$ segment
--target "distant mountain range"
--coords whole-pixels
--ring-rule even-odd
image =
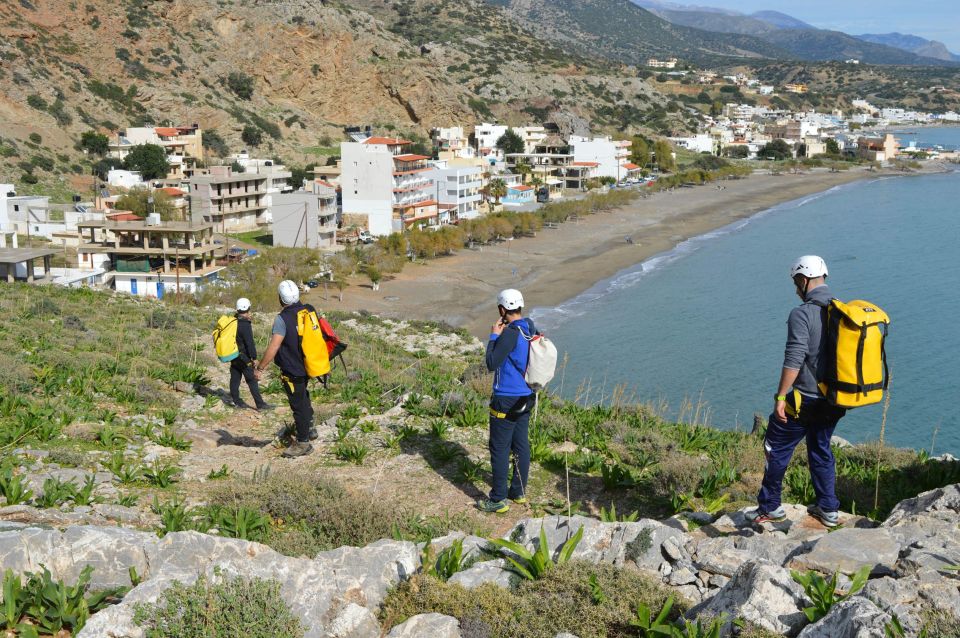
[[[673,24],[714,32],[752,36],[765,40],[801,59],[810,60],[830,60],[855,58],[867,63],[884,64],[931,64],[960,62],[960,57],[952,53],[941,43],[916,36],[896,33],[855,35],[821,29],[786,14],[775,11],[759,11],[748,15],[740,12],[698,5],[686,5],[658,0],[631,0],[637,5]]]

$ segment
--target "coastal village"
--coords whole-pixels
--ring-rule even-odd
[[[329,255],[354,242],[366,243],[414,228],[434,230],[504,211],[531,212],[544,204],[611,189],[656,189],[658,180],[676,170],[678,152],[689,158],[707,156],[695,166],[712,168],[734,162],[746,171],[777,171],[788,162],[817,166],[842,161],[894,166],[905,161],[954,158],[955,151],[917,147],[916,142],[887,132],[892,127],[946,124],[960,122],[957,112],[933,113],[874,106],[865,100],[854,100],[850,112],[793,111],[777,107],[777,94],[808,92],[805,84],[770,87],[742,73],[726,76],[704,70],[677,70],[677,60],[649,59],[646,65],[662,73],[661,81],[689,81],[743,98],[745,102],[714,103],[700,118],[700,131],[687,137],[595,136],[586,124],[542,122],[520,127],[486,122],[432,127],[429,142],[409,139],[365,125],[344,128],[344,139],[323,166],[313,164],[308,171],[286,168],[280,160],[256,156],[255,148],[216,158],[204,142],[204,131],[198,124],[132,127],[85,133],[81,145],[98,165],[90,192],[74,194],[72,202],[54,201],[46,195],[19,195],[12,183],[0,185],[0,279],[104,287],[144,297],[160,298],[172,292],[193,293],[220,279],[227,264],[257,255],[257,248],[237,238],[271,235],[271,245],[310,248]]]

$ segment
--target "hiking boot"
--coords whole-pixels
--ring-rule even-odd
[[[293,458],[308,455],[313,451],[312,445],[308,442],[300,442],[298,441],[287,448],[282,454],[283,457],[288,458]]]
[[[311,441],[318,440],[319,436],[318,432],[316,428],[317,427],[311,426],[308,433],[308,439]]]
[[[505,501],[494,501],[487,499],[483,499],[476,502],[477,509],[487,513],[494,513],[501,514],[509,511],[510,507]]]
[[[778,523],[786,520],[786,514],[782,507],[779,507],[775,510],[771,512],[766,512],[759,507],[755,510],[746,512],[747,520],[753,524],[757,525],[769,522]]]
[[[835,527],[839,525],[839,513],[835,511],[831,512],[822,510],[818,505],[809,505],[806,512],[812,517],[817,519],[824,527],[831,528]]]
[[[526,496],[518,496],[520,497],[513,498],[509,498],[514,504],[521,505],[527,504],[528,500]]]
[[[257,411],[270,411],[275,409],[275,405],[267,403],[263,403],[261,404],[256,406]]]
[[[254,409],[253,407],[246,403],[242,401],[233,401],[228,403],[229,406],[239,409]]]

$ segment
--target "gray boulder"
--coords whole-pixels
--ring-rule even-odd
[[[891,616],[882,610],[869,600],[863,597],[857,596],[835,605],[826,616],[817,622],[808,626],[799,634],[799,638],[885,638],[885,624],[891,621]]]
[[[621,566],[626,562],[632,562],[650,571],[657,571],[666,558],[661,546],[669,538],[675,538],[679,541],[675,548],[682,548],[689,538],[686,534],[652,519],[645,519],[635,522],[604,523],[597,520],[580,516],[550,516],[539,519],[525,519],[519,522],[508,536],[533,551],[539,543],[540,528],[544,529],[551,551],[555,554],[578,529],[583,528],[583,537],[573,553],[573,557],[596,563],[601,562]]]
[[[960,484],[954,484],[919,494],[918,496],[900,502],[880,526],[896,533],[900,533],[906,540],[910,541],[939,534],[943,532],[955,530],[955,524],[960,512]]]
[[[496,552],[496,548],[493,547],[486,538],[471,535],[467,535],[461,532],[451,532],[445,536],[433,539],[430,543],[435,554],[437,555],[458,540],[462,540],[462,559],[466,561],[476,559],[482,556],[485,551]]]
[[[476,563],[469,568],[454,575],[447,581],[452,584],[458,584],[468,589],[473,589],[485,584],[489,583],[506,588],[512,587],[520,578],[506,568],[508,564],[504,558]]]
[[[327,629],[324,638],[366,638],[372,636],[380,636],[381,628],[375,614],[368,608],[352,603],[347,603],[337,614]]]
[[[788,570],[766,562],[748,562],[740,568],[726,585],[710,598],[690,610],[687,614],[688,619],[703,615],[714,616],[726,614],[730,621],[740,618],[770,631],[787,636],[795,636],[807,621],[802,609],[807,603],[802,588],[793,581]],[[725,629],[725,636],[730,633],[730,622]]]
[[[339,588],[352,596],[359,596],[359,604],[369,607],[378,607],[383,601],[389,589],[402,581],[409,579],[420,567],[420,552],[414,543],[406,541],[379,540],[363,548],[343,547],[318,554],[315,561],[332,570]]]
[[[461,638],[460,624],[456,618],[436,613],[428,613],[414,616],[394,628],[387,634],[387,638]]]
[[[865,566],[870,566],[872,574],[892,574],[900,553],[900,543],[886,530],[881,528],[867,529],[843,528],[824,536],[815,542],[810,551],[793,559],[791,566],[800,569],[813,569],[825,573],[839,571],[850,574]]]

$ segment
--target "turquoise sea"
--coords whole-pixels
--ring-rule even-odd
[[[591,401],[609,400],[615,386],[624,386],[629,397],[665,407],[668,416],[708,422],[717,428],[751,428],[753,413],[769,414],[781,366],[788,311],[799,303],[787,272],[795,256],[818,253],[828,262],[831,289],[841,299],[867,298],[885,309],[892,318],[887,350],[892,369],[890,402],[885,438],[892,445],[960,454],[960,328],[960,171],[944,174],[867,179],[774,207],[749,219],[679,244],[676,248],[623,271],[558,307],[534,309],[533,316],[569,359],[561,374],[563,396]],[[849,411],[836,433],[855,442],[876,439],[881,429],[882,405]],[[960,128],[924,128],[911,135],[896,133],[904,145],[913,138],[920,144],[938,143],[947,148],[960,148]],[[685,400],[707,407],[698,414],[683,407]],[[561,390],[559,376],[553,389]]]

